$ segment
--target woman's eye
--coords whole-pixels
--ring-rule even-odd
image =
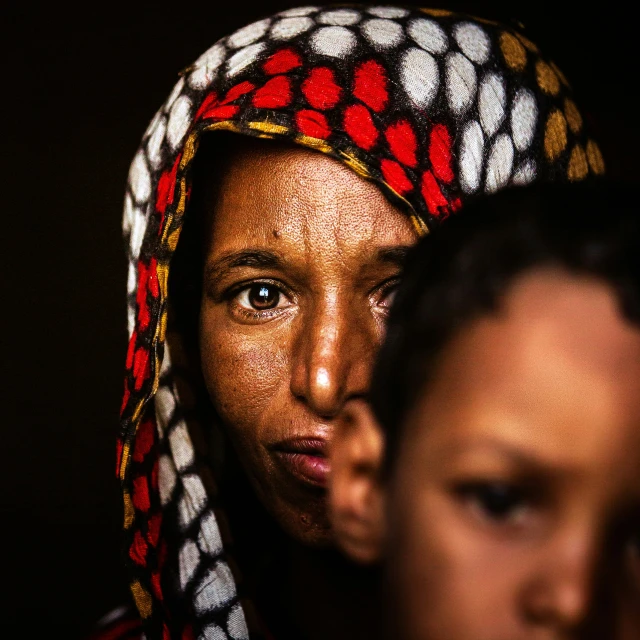
[[[461,498],[484,517],[497,522],[504,522],[511,521],[521,515],[527,504],[525,493],[521,488],[513,484],[497,482],[488,482],[486,483],[472,483],[460,486],[456,491]]]
[[[385,309],[389,309],[392,305],[394,301],[399,284],[399,282],[395,281],[384,287],[378,300],[377,304]]]
[[[236,300],[240,306],[249,311],[262,311],[271,310],[281,306],[284,301],[284,296],[279,288],[271,283],[262,282],[258,282],[250,285],[238,292]]]

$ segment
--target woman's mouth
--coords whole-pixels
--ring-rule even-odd
[[[324,440],[311,438],[312,439],[293,439],[277,443],[273,448],[277,458],[287,471],[303,482],[318,487],[325,487],[330,469],[330,464],[327,454],[327,447],[328,443]]]

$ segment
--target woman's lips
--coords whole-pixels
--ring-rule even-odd
[[[278,459],[288,472],[304,482],[317,487],[325,487],[330,469],[330,464],[327,455],[327,441],[319,439],[291,439],[277,444],[273,447]]]

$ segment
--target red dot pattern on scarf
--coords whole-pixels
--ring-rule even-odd
[[[353,95],[369,107],[375,112],[381,112],[387,105],[389,98],[387,87],[388,80],[386,72],[383,66],[372,59],[361,64],[355,71]]]
[[[369,111],[364,105],[351,105],[345,109],[344,116],[344,129],[355,143],[364,150],[369,151],[375,144],[378,138],[378,131],[373,121]]]
[[[224,98],[220,103],[222,105],[226,105],[236,100],[242,96],[246,94],[251,92],[256,87],[252,82],[244,81],[230,88]]]
[[[158,543],[162,521],[162,512],[159,512],[150,517],[148,523],[147,540],[151,546],[156,547]]]
[[[449,202],[444,196],[432,172],[427,170],[423,175],[421,192],[430,213],[435,216],[439,216],[449,212]]]
[[[150,371],[149,352],[144,347],[140,347],[135,351],[133,366],[134,388],[137,392],[141,389],[144,382],[150,375]]]
[[[152,590],[154,594],[161,602],[163,598],[162,594],[161,583],[161,577],[160,572],[153,572],[150,579],[151,583]]]
[[[129,555],[132,560],[138,564],[144,566],[146,565],[147,544],[140,531],[136,531],[134,535],[133,542],[129,550]]]
[[[308,103],[315,109],[323,110],[332,108],[339,102],[342,92],[341,88],[335,81],[334,71],[327,67],[318,67],[312,69],[307,78],[302,85],[302,91]]]
[[[385,131],[385,135],[391,151],[397,160],[403,164],[413,168],[417,165],[417,159],[416,155],[418,146],[417,139],[412,127],[405,119],[395,124],[390,125]]]
[[[391,188],[400,195],[404,195],[413,189],[413,186],[401,165],[393,160],[383,159],[381,162],[381,170],[384,178]]]
[[[288,77],[280,75],[272,78],[262,87],[256,91],[253,97],[253,105],[258,108],[269,108],[273,109],[285,107],[289,105],[292,99],[291,82]]]
[[[299,55],[291,49],[283,49],[275,53],[267,59],[263,65],[264,72],[268,75],[273,75],[285,73],[302,65],[302,61]]]
[[[191,625],[187,625],[183,631],[181,640],[194,640],[194,636],[193,631]]]
[[[209,110],[202,115],[203,119],[207,119],[224,120],[231,119],[240,111],[240,107],[236,105],[229,105],[225,106],[221,106],[215,107]]]
[[[132,497],[134,506],[137,510],[147,512],[150,507],[150,501],[148,483],[147,479],[143,476],[139,476],[133,480],[133,495]]]
[[[430,136],[429,153],[429,157],[435,176],[440,180],[446,183],[450,183],[454,177],[452,165],[452,139],[446,126],[442,124],[437,124],[432,129]]]
[[[214,92],[210,92],[204,99],[200,105],[195,115],[194,120],[198,121],[205,116],[203,115],[213,108],[218,104],[218,95]]]
[[[156,210],[161,216],[159,227],[161,230],[164,220],[164,216],[167,206],[173,204],[176,179],[177,173],[181,158],[180,153],[174,162],[172,169],[162,173],[159,179],[156,195]]]
[[[150,451],[154,443],[155,437],[154,431],[155,427],[151,420],[145,420],[140,424],[136,433],[136,438],[133,453],[133,459],[137,462],[143,462],[146,456]]]
[[[303,134],[310,137],[322,139],[327,139],[331,133],[331,130],[324,115],[318,111],[310,110],[301,110],[297,112],[295,117],[297,129]]]

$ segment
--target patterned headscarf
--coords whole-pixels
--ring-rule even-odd
[[[203,133],[222,129],[256,137],[281,138],[334,157],[365,178],[375,181],[390,200],[412,218],[417,234],[423,234],[455,212],[468,198],[536,180],[580,180],[605,171],[600,151],[584,131],[583,122],[564,75],[522,33],[493,22],[440,10],[353,5],[291,9],[253,23],[218,41],[184,72],[151,123],[130,168],[123,227],[129,246],[128,311],[129,342],[117,466],[124,496],[124,525],[131,590],[148,638],[245,639],[252,624],[251,605],[241,600],[226,545],[220,533],[214,486],[192,443],[192,424],[187,425],[185,382],[180,373],[178,352],[164,344],[173,324],[168,302],[169,270],[188,204],[192,162]]]

